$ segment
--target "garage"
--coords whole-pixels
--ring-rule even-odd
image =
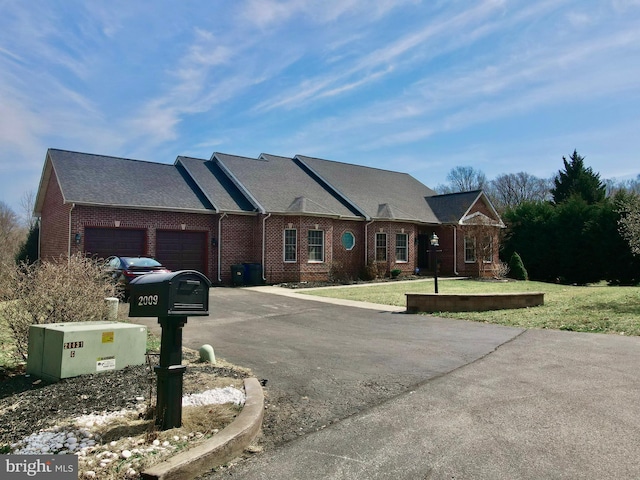
[[[146,231],[143,229],[100,228],[85,227],[84,233],[85,237],[84,244],[84,249],[87,254],[99,258],[107,258],[111,256],[144,256],[146,253]]]
[[[169,231],[158,230],[156,233],[156,259],[171,270],[195,270],[207,274],[207,251],[206,246],[207,232]]]

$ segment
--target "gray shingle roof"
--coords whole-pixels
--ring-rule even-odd
[[[444,223],[456,223],[460,220],[475,201],[481,194],[482,190],[466,192],[438,195],[427,198],[427,202],[436,216]]]
[[[264,154],[258,159],[254,159],[219,153],[215,153],[213,159],[218,162],[220,166],[228,171],[250,194],[266,212],[287,214],[291,213],[358,218],[358,215],[331,191],[325,188],[306,173],[290,158]]]
[[[211,212],[212,207],[183,170],[171,165],[53,149],[49,149],[48,154],[62,191],[65,201],[70,203],[179,210]]]
[[[427,187],[408,174],[297,155],[295,159],[327,183],[337,189],[339,193],[356,205],[368,218],[377,219],[402,220],[429,223],[441,223],[431,209],[425,198],[435,195],[435,191]]]
[[[37,198],[36,211],[41,211],[45,186],[52,167],[55,171],[66,202],[71,203],[211,213],[215,212],[248,213],[259,211],[265,213],[331,216],[346,218],[418,222],[431,224],[459,222],[483,192],[479,191],[439,195],[408,174],[297,155],[294,159],[263,153],[258,159],[215,153],[210,160],[179,156],[173,165],[51,149],[47,154],[40,191]]]
[[[183,165],[196,184],[201,188],[204,194],[218,211],[225,212],[252,212],[256,209],[225,174],[216,163],[211,161],[181,156],[176,159],[176,164]]]

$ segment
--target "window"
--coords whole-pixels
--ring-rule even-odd
[[[344,232],[341,238],[341,241],[344,248],[349,251],[353,249],[355,245],[355,238],[352,232],[346,231],[348,232]]]
[[[284,229],[284,262],[297,262],[297,231],[294,229]]]
[[[324,231],[320,230],[308,230],[308,262],[324,262]]]
[[[475,237],[471,237],[465,236],[464,241],[464,257],[465,263],[475,263],[476,259],[476,242]]]
[[[404,233],[399,233],[401,234],[396,234],[396,262],[408,262],[408,235]]]
[[[376,233],[376,261],[387,261],[387,235],[384,233]]]

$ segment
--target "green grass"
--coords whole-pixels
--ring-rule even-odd
[[[488,282],[469,280],[445,280],[439,282],[439,290],[441,294],[532,292],[544,292],[545,305],[537,307],[483,312],[435,313],[436,316],[527,328],[553,329],[586,332],[611,333],[640,336],[640,287],[614,287],[601,284],[590,286],[573,286],[550,284],[538,282]],[[416,281],[401,283],[385,283],[361,287],[312,289],[299,292],[304,294],[401,306],[406,306],[405,293],[434,293],[434,282]]]

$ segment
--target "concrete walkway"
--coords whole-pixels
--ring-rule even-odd
[[[302,290],[291,289],[274,286],[257,286],[255,287],[245,287],[245,290],[255,291],[265,293],[312,301],[321,302],[338,305],[361,308],[383,312],[404,312],[406,308],[402,307],[365,302],[309,295],[300,292]],[[344,288],[358,287],[362,285],[355,285],[351,286],[339,287]],[[316,289],[307,289],[310,291]],[[330,287],[321,287],[324,288],[332,288]]]

